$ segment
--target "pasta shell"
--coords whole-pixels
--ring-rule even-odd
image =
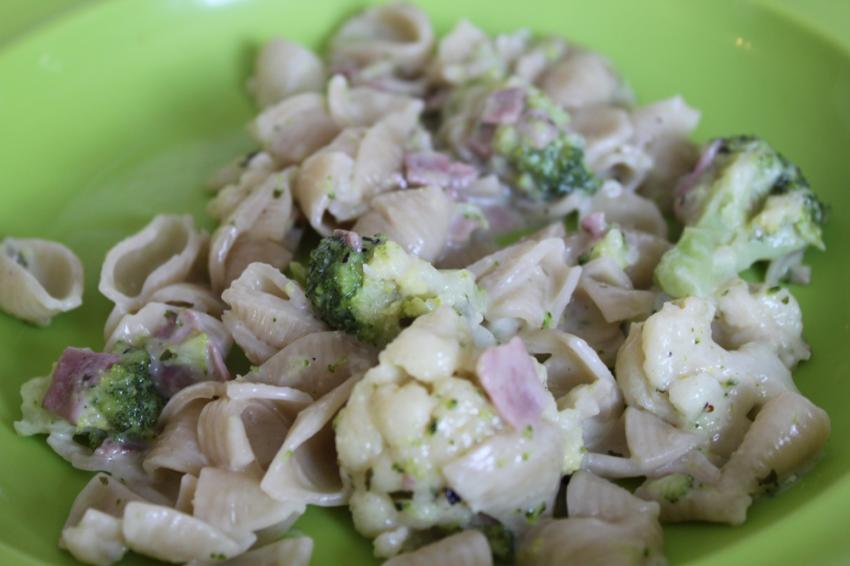
[[[434,543],[425,546],[415,551],[396,556],[385,562],[383,566],[430,566],[437,563],[449,566],[492,566],[493,562],[490,546],[486,537],[478,530],[466,530],[444,538]]]
[[[458,459],[445,466],[443,472],[448,484],[476,512],[482,512],[495,518],[513,530],[522,530],[526,525],[526,512],[533,513],[542,508],[545,514],[551,513],[555,496],[559,487],[563,457],[561,432],[551,425],[541,422],[530,435],[524,431],[497,435],[474,448]],[[518,515],[517,509],[523,510]]]
[[[197,433],[199,416],[205,405],[205,401],[197,399],[181,410],[173,419],[168,420],[162,432],[158,435],[143,461],[143,468],[147,474],[153,476],[158,470],[170,470],[180,472],[187,475],[197,475],[204,466],[208,465],[208,460],[199,447]]]
[[[291,168],[281,173],[272,175],[252,190],[229,217],[214,233],[211,241],[208,268],[213,289],[218,291],[227,287],[253,261],[266,261],[279,268],[285,267],[293,255],[284,245],[294,221],[291,190],[296,171]]]
[[[339,410],[346,402],[360,375],[351,378],[299,413],[278,453],[262,480],[261,487],[270,497],[282,502],[297,502],[322,506],[336,506],[345,504],[349,495],[349,487],[343,485],[339,475],[331,421]]]
[[[398,112],[410,112],[421,105],[417,99],[410,97],[366,87],[350,87],[345,77],[341,75],[335,75],[328,84],[328,105],[334,120],[343,128],[372,126],[386,116]]]
[[[238,555],[251,546],[256,538],[251,534],[238,541],[233,539],[214,527],[196,518],[168,507],[139,502],[134,502],[127,505],[124,513],[122,529],[127,546],[132,550],[153,558],[170,562],[188,562],[194,560],[208,560],[211,556],[232,557]]]
[[[82,562],[103,566],[112,564],[122,559],[127,550],[123,538],[121,521],[112,516],[94,509],[88,509],[78,524],[63,529],[60,541],[60,545],[67,549],[76,559]]]
[[[250,374],[245,379],[286,387],[291,387],[306,393],[315,399],[322,397],[353,375],[362,373],[377,364],[377,352],[371,347],[344,332],[336,331],[327,331],[308,334],[292,342]]]
[[[183,474],[180,480],[179,489],[174,508],[178,511],[191,515],[193,512],[193,500],[197,485],[198,478],[191,474]]]
[[[60,244],[44,240],[6,238],[0,244],[0,309],[16,317],[45,327],[56,314],[75,309],[82,304],[83,280],[84,276],[81,262],[71,250]]]
[[[242,400],[220,399],[207,403],[203,408],[198,419],[197,432],[198,444],[202,452],[212,465],[234,470],[243,470],[255,463],[255,457],[241,416],[249,402]]]
[[[570,55],[550,69],[541,79],[541,89],[558,105],[571,109],[594,104],[608,104],[622,97],[623,86],[607,59],[597,54],[577,49],[570,52]]]
[[[539,329],[548,324],[555,324],[559,321],[579,279],[581,268],[568,266],[565,261],[566,250],[563,239],[550,238],[539,241],[527,240],[498,251],[467,267],[476,277],[476,281],[487,293],[488,304],[484,318],[492,324],[501,320],[514,321],[507,331],[514,334],[518,328]],[[494,332],[499,333],[495,327]]]
[[[105,473],[96,473],[76,497],[65,523],[65,528],[79,524],[87,510],[93,509],[114,517],[120,518],[127,504],[133,501],[145,501],[143,497],[133,491],[123,483]]]
[[[629,278],[612,259],[603,257],[592,261],[584,265],[580,280],[578,284],[599,310],[606,322],[611,323],[636,319],[640,320],[646,318],[653,313],[657,298],[657,293],[652,291],[635,290]]]
[[[352,230],[364,236],[383,234],[403,247],[408,252],[430,262],[434,261],[442,255],[448,242],[451,223],[455,214],[455,203],[438,187],[388,192],[377,196],[370,203],[370,210],[358,219]]]
[[[166,304],[178,308],[187,308],[199,312],[208,314],[219,318],[224,308],[223,302],[208,288],[202,285],[194,283],[174,283],[154,292],[149,298],[149,302]],[[129,313],[116,305],[111,312],[104,327],[105,337],[108,341],[110,335],[114,332],[121,319]]]
[[[293,341],[301,337],[325,329],[324,324],[313,315],[310,304],[300,287],[272,266],[259,263],[250,264],[239,278],[223,293],[222,298],[231,308],[221,317],[224,324],[252,362],[256,364],[262,363]]]
[[[250,473],[229,471],[212,468],[204,468],[198,478],[194,501],[194,516],[226,533],[238,536],[247,532],[257,531],[277,524],[294,514],[299,517],[307,507],[301,502],[292,502],[282,503],[271,498],[260,489],[259,479]]]
[[[631,457],[647,467],[657,467],[675,461],[700,445],[702,441],[699,437],[680,430],[665,422],[655,415],[633,407],[628,407],[625,412],[625,430]]]
[[[245,157],[240,157],[220,172],[217,193],[207,206],[207,213],[220,222],[224,221],[237,207],[240,202],[249,194],[252,189],[264,181],[277,169],[277,165],[272,157],[266,152],[260,151]]]
[[[427,61],[434,44],[434,35],[428,16],[420,9],[410,4],[395,3],[372,7],[347,20],[331,39],[330,54],[333,67],[337,69],[362,68],[380,62],[400,71],[406,75],[414,74],[422,68]]]
[[[107,254],[102,267],[99,288],[100,292],[126,312],[132,312],[146,302],[153,292],[173,283],[184,281],[191,271],[204,244],[204,237],[196,230],[191,216],[158,215],[141,231],[115,245]]]
[[[256,98],[258,105],[262,108],[275,104],[292,95],[307,92],[318,92],[322,90],[325,80],[325,71],[323,62],[314,52],[297,43],[280,38],[274,38],[266,43],[258,53],[255,63],[255,73],[249,84]]]
[[[627,520],[636,515],[643,515],[656,520],[660,511],[657,503],[643,500],[633,495],[625,489],[585,471],[578,471],[571,478],[567,490],[567,506],[570,517],[592,517],[610,521]]]
[[[315,93],[301,93],[287,98],[265,109],[251,124],[250,129],[254,139],[282,166],[297,164],[333,139],[339,131],[339,127],[330,116],[324,95]]]

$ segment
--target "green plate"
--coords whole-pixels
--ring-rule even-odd
[[[49,329],[36,329],[0,314],[0,564],[74,563],[55,546],[66,512],[88,475],[72,470],[39,439],[16,438],[10,423],[19,417],[18,388],[28,377],[45,374],[66,345],[100,347],[108,303],[95,291],[103,254],[114,242],[143,226],[154,213],[188,211],[204,222],[202,180],[228,158],[252,146],[242,127],[253,111],[243,87],[257,44],[276,33],[319,48],[333,26],[361,3],[342,0],[126,0],[88,4],[11,41],[0,51],[0,235],[35,236],[64,241],[80,255],[86,266],[85,308],[57,319]],[[644,102],[678,93],[704,112],[698,138],[720,134],[758,132],[800,164],[818,191],[832,204],[832,220],[826,232],[829,254],[813,254],[814,284],[794,290],[804,309],[806,332],[816,355],[795,374],[802,391],[830,413],[834,434],[818,467],[782,496],[758,501],[744,527],[680,526],[666,528],[666,548],[671,564],[707,565],[770,564],[834,564],[850,562],[850,378],[850,300],[850,194],[847,189],[850,167],[850,52],[829,37],[840,37],[850,26],[850,8],[823,0],[811,4],[821,12],[798,12],[791,4],[660,0],[630,1],[530,0],[508,2],[437,0],[424,2],[440,32],[461,16],[495,32],[523,25],[540,32],[559,32],[610,55]],[[310,510],[297,527],[316,538],[315,564],[371,564],[370,545],[355,535],[345,511]],[[0,33],[32,20],[13,8],[16,2],[0,9]],[[841,18],[815,18],[817,14],[838,14]]]

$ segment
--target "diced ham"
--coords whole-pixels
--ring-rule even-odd
[[[226,381],[230,379],[230,373],[227,367],[221,351],[211,341],[209,345],[210,353],[210,357],[212,364],[210,375],[214,379],[222,381]]]
[[[180,364],[171,365],[155,362],[151,364],[151,377],[156,387],[160,394],[167,398],[171,397],[181,390],[200,381],[197,368]]]
[[[516,127],[520,139],[526,140],[533,147],[539,149],[543,149],[559,136],[561,131],[549,118],[536,111],[527,113]]]
[[[94,352],[88,349],[72,348],[67,348],[58,361],[54,370],[51,384],[43,400],[43,407],[50,412],[67,420],[71,423],[75,423],[83,404],[83,394],[85,390],[99,382],[102,373],[121,360],[120,355]]]
[[[467,141],[468,148],[479,157],[483,159],[487,159],[493,154],[492,146],[496,131],[496,126],[487,124],[479,124],[474,130]]]
[[[477,218],[468,218],[463,215],[457,215],[452,221],[449,228],[447,245],[455,248],[460,247],[467,243],[475,230],[482,228],[486,228],[486,221],[483,217]]]
[[[538,377],[534,364],[522,340],[517,336],[504,345],[488,348],[480,357],[477,364],[478,379],[500,416],[516,430],[523,430],[528,426],[534,426],[539,422],[548,397],[548,392]]]
[[[360,236],[356,232],[338,229],[333,232],[334,237],[339,239],[354,250],[360,250],[362,246],[362,242]]]
[[[607,228],[607,225],[604,212],[594,212],[581,219],[580,226],[584,231],[591,235],[594,239],[601,238],[604,234]]]
[[[514,87],[495,91],[489,95],[485,102],[481,117],[481,122],[485,124],[513,124],[518,120],[524,108],[525,94],[525,90],[517,87]]]
[[[435,186],[455,190],[462,189],[472,184],[478,177],[478,170],[471,165],[453,160],[448,156],[442,153],[430,151],[408,153],[404,158],[406,182],[411,186]]]
[[[441,109],[449,99],[450,89],[442,89],[428,95],[425,99],[425,107],[426,111],[436,111]]]
[[[512,232],[526,227],[526,219],[516,208],[505,204],[496,204],[496,205],[481,207],[490,230],[496,234],[503,234]]]
[[[719,151],[723,145],[723,141],[719,139],[709,144],[700,156],[693,170],[689,173],[680,178],[675,188],[674,211],[679,218],[682,219],[682,207],[684,203],[684,197],[698,182],[703,173],[711,166]]]
[[[162,326],[158,328],[155,334],[155,338],[170,344],[179,344],[186,340],[191,333],[197,328],[194,323],[198,320],[190,314],[191,310],[175,310],[165,312],[166,323]]]

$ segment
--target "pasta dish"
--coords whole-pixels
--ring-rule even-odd
[[[45,435],[50,448],[76,468],[96,472],[71,508],[58,543],[80,562],[108,566],[132,552],[175,564],[309,565],[314,541],[291,527],[309,506],[349,508],[354,527],[387,565],[552,565],[665,564],[662,523],[693,521],[740,525],[758,497],[784,489],[814,464],[831,431],[829,417],[796,389],[792,371],[811,356],[793,286],[810,282],[804,251],[822,249],[826,210],[797,166],[760,136],[735,134],[698,145],[689,138],[701,115],[678,95],[642,105],[605,57],[560,37],[535,35],[525,30],[491,36],[464,19],[439,38],[424,12],[409,4],[386,4],[355,13],[333,33],[323,56],[286,39],[273,39],[260,48],[248,86],[259,110],[248,126],[256,151],[237,157],[210,178],[208,212],[218,227],[209,235],[191,217],[165,211],[105,254],[97,289],[113,303],[100,348],[69,346],[51,368],[23,385],[19,435]],[[72,250],[57,242],[9,237],[0,242],[0,309],[38,326],[81,305],[84,268]]]

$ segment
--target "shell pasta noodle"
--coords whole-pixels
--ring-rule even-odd
[[[643,105],[605,56],[561,37],[518,31],[493,35],[462,19],[440,37],[422,9],[398,3],[369,7],[340,22],[322,54],[283,37],[272,38],[258,50],[248,88],[257,110],[247,127],[256,150],[225,163],[208,181],[210,233],[191,216],[163,212],[107,251],[97,288],[112,304],[101,345],[70,344],[55,363],[21,387],[20,436],[46,435],[48,446],[74,467],[94,473],[55,537],[80,562],[108,566],[133,553],[174,564],[307,565],[315,542],[295,525],[310,507],[347,508],[353,526],[385,564],[508,565],[665,564],[664,523],[695,521],[739,525],[762,496],[784,490],[815,465],[830,434],[830,417],[798,390],[793,372],[813,355],[803,336],[803,314],[790,285],[810,278],[803,252],[824,247],[825,208],[796,165],[761,137],[733,134],[696,143],[691,138],[701,114],[676,93]],[[38,326],[81,304],[83,269],[75,254],[57,242],[9,237],[0,242],[0,309]]]

